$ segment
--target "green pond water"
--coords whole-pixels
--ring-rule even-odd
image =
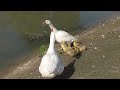
[[[40,40],[39,42],[34,44],[30,42],[29,42],[24,38],[24,34],[27,32],[32,33],[36,33],[45,35],[49,35],[50,34],[50,30],[48,26],[46,25],[42,25],[42,24],[46,19],[50,19],[53,24],[59,29],[62,29],[68,31],[73,31],[70,29],[72,29],[78,26],[80,17],[80,14],[81,13],[72,11],[68,12],[61,12],[43,11],[0,11],[0,70],[6,68],[12,64],[14,64],[22,62],[24,59],[20,58],[22,57],[27,58],[25,59],[30,58],[29,57],[28,53],[32,54],[32,52],[34,49],[34,47],[39,47],[42,45],[47,44],[49,43],[49,39],[44,40]]]
[[[92,25],[99,21],[101,21],[105,20],[114,16],[120,15],[120,13],[119,12],[115,12],[109,11],[110,12],[102,11],[62,11],[0,11],[0,70],[1,70],[8,67],[11,64],[19,63],[25,60],[20,57],[25,57],[26,59],[26,61],[29,57],[28,53],[32,54],[32,50],[33,51],[35,47],[40,47],[41,45],[48,44],[49,42],[49,38],[48,38],[45,40],[41,40],[37,43],[34,43],[34,44],[28,41],[24,38],[24,34],[27,32],[32,33],[39,33],[44,35],[48,35],[50,34],[50,30],[48,26],[46,25],[42,25],[42,24],[46,19],[50,19],[53,24],[57,29],[61,29],[66,31],[74,35],[81,31],[80,27],[82,26],[80,25],[86,25],[90,24]]]

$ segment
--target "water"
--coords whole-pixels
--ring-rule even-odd
[[[120,11],[81,11],[80,14],[80,24],[82,25],[86,25],[91,26],[92,24],[92,26],[96,24],[97,23],[102,22],[109,19],[113,17],[119,16],[120,15]]]
[[[0,11],[0,67],[1,71],[3,68],[8,68],[9,64],[21,62],[24,60],[20,57],[27,57],[26,54],[30,52],[32,52],[33,48],[31,48],[31,43],[28,43],[23,37],[24,33],[27,32],[34,33],[49,34],[50,32],[50,30],[48,26],[43,26],[42,24],[46,19],[50,19],[53,24],[59,29],[62,29],[71,33],[78,32],[80,31],[79,25],[93,25],[97,23],[95,22],[106,20],[112,17],[120,15],[120,12],[106,11],[80,11],[82,12],[76,11],[68,11],[70,12],[64,11],[37,11]],[[41,41],[39,45],[43,45],[43,41]],[[49,42],[45,40],[44,43],[49,43]],[[20,58],[22,59],[19,59]]]
[[[24,60],[26,57],[26,61],[28,56],[28,58],[30,57],[26,54],[30,53],[30,56],[33,51],[33,48],[38,45],[34,45],[32,46],[33,43],[30,43],[23,37],[25,32],[34,33],[49,34],[50,32],[50,30],[48,26],[43,26],[42,24],[46,19],[50,19],[54,24],[55,25],[59,28],[60,27],[67,28],[72,25],[75,18],[76,18],[77,21],[77,18],[73,16],[75,16],[77,14],[79,18],[79,12],[59,12],[43,11],[39,12],[35,11],[0,11],[0,69],[1,71],[6,68],[9,68],[10,65],[16,64],[24,61]],[[39,41],[39,45],[46,44],[44,43],[49,43],[49,40],[45,40],[40,42]],[[65,19],[67,20],[62,21],[61,18],[67,18]],[[72,17],[71,19],[68,18]],[[71,14],[71,15],[68,14],[72,13]],[[69,17],[66,16],[69,15]],[[78,23],[76,22],[75,22],[73,23]],[[20,58],[23,57],[25,57],[24,58]],[[61,16],[62,14],[62,17]],[[79,22],[79,19],[78,20]]]
[[[19,33],[15,31],[11,30],[7,30],[5,29],[2,31],[0,31],[0,67],[2,68],[10,64],[12,64],[13,60],[17,59],[20,55],[24,55],[30,51],[30,49],[22,38],[21,38]]]

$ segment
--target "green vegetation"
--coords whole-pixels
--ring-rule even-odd
[[[49,46],[47,43],[46,45],[42,45],[39,47],[38,48],[38,52],[40,56],[43,56],[47,50]]]

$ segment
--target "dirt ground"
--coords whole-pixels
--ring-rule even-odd
[[[116,17],[104,22],[105,23],[100,23],[96,26],[86,31],[75,36],[83,45],[86,45],[87,49],[86,51],[83,51],[79,59],[75,60],[77,59],[73,58],[66,54],[60,54],[60,56],[62,59],[64,63],[65,67],[63,74],[57,77],[54,78],[57,79],[119,79],[120,77],[120,17]],[[20,65],[10,72],[5,74],[6,75],[1,76],[2,79],[42,79],[40,74],[38,68],[40,64],[41,57],[39,57],[36,55],[33,57],[25,63]],[[56,44],[56,49],[59,48],[59,44]]]

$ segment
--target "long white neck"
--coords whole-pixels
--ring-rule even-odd
[[[49,25],[50,29],[53,29],[54,33],[55,32],[59,31],[54,27],[52,23],[50,24]]]
[[[54,45],[55,41],[55,37],[54,32],[51,32],[50,38],[50,42],[49,47],[47,53],[54,53],[55,52]]]

